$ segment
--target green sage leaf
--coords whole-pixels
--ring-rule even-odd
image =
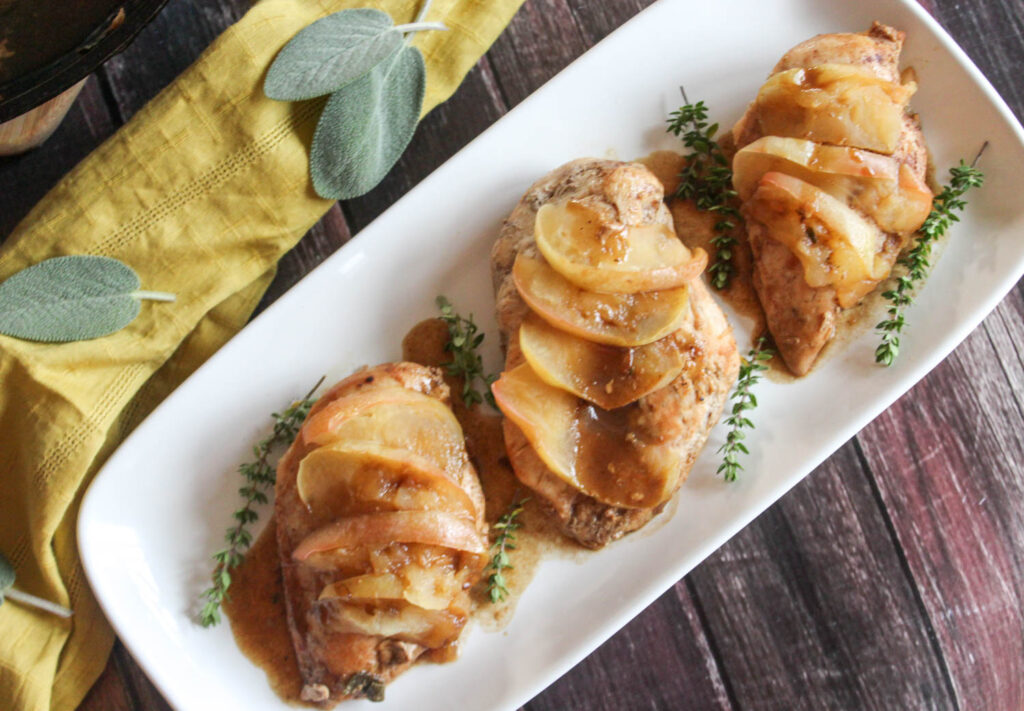
[[[417,124],[425,91],[425,67],[422,55],[416,48],[405,45],[393,56],[377,65],[367,75],[335,92],[326,104],[314,134],[311,157],[311,174],[315,190],[322,197],[334,199],[349,199],[363,194],[375,187],[397,161],[411,140]]]
[[[341,11],[324,17],[301,30],[278,54],[268,72],[264,85],[265,94],[273,100],[299,101],[329,94],[362,77],[398,50],[402,44],[403,34],[394,27],[392,19],[384,12],[369,7]]]
[[[139,298],[173,300],[173,295],[138,291],[141,280],[131,268],[117,260],[107,257],[78,255],[49,259],[18,272],[0,284],[0,334],[27,340],[47,342],[64,342],[96,338],[120,330],[136,317],[140,309]]]
[[[16,577],[15,571],[13,567],[4,555],[0,552],[0,604],[3,604],[5,594],[14,584]]]

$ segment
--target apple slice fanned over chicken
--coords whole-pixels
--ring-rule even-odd
[[[766,316],[767,326],[788,368],[798,376],[808,372],[827,342],[834,336],[839,311],[854,306],[889,276],[899,254],[931,210],[932,194],[925,181],[927,153],[917,118],[907,108],[916,87],[911,72],[900,73],[898,64],[904,33],[876,22],[867,33],[819,35],[794,47],[782,58],[732,133],[738,149],[733,160],[734,186],[741,201],[754,263],[753,282]]]
[[[335,385],[313,406],[295,441],[278,465],[275,507],[278,540],[289,625],[304,685],[302,699],[327,705],[345,698],[380,695],[384,684],[421,657],[443,662],[451,657],[469,611],[468,589],[478,580],[488,557],[483,495],[466,451],[462,430],[449,407],[449,392],[440,370],[409,363],[393,363],[362,370]]]
[[[492,390],[503,415],[506,448],[517,477],[553,516],[565,535],[595,549],[645,524],[661,510],[686,477],[720,413],[737,374],[739,360],[729,324],[698,278],[708,260],[703,250],[689,251],[675,235],[659,181],[644,166],[614,161],[581,159],[560,167],[533,185],[506,221],[492,251],[492,274],[497,295],[498,322],[506,349],[506,368]]]

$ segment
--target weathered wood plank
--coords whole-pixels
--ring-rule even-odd
[[[827,708],[956,708],[941,662],[927,636],[927,623],[852,444],[845,446],[791,492],[688,576],[709,624],[710,634],[740,708],[822,709]]]
[[[1024,439],[1020,405],[998,363],[998,357],[984,330],[977,330],[953,355],[859,436],[865,459],[877,474],[876,483],[941,646],[962,708],[1021,708],[1024,704],[1024,547]]]
[[[136,711],[136,705],[130,695],[127,683],[121,674],[120,667],[112,654],[106,667],[101,675],[90,690],[79,707],[79,711]]]
[[[617,711],[627,708],[724,710],[733,708],[689,590],[684,582],[680,582],[616,635],[525,707],[526,711],[562,711],[566,709],[587,709],[591,711]],[[666,674],[666,660],[671,662],[671,672]]]
[[[535,0],[524,4],[508,26],[492,47],[487,56],[492,66],[506,106],[510,108],[520,102],[580,55],[592,44],[583,36],[566,0]]]
[[[249,4],[246,0],[218,0],[214,2],[199,0],[176,0],[169,3],[153,22],[140,32],[135,41],[120,54],[110,59],[101,70],[122,122],[128,119],[191,64],[220,33],[245,13]]]
[[[121,643],[116,642],[110,661],[117,666],[119,673],[124,680],[133,702],[133,708],[137,711],[171,711],[171,707],[163,698]]]
[[[113,133],[115,125],[103,98],[97,78],[93,76],[89,78],[79,98],[53,136],[40,147],[18,156],[0,158],[0,242],[7,236],[43,195],[96,146]]]

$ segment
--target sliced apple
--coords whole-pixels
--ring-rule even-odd
[[[356,576],[332,583],[325,587],[318,596],[320,600],[335,598],[348,601],[404,600],[419,607],[430,610],[447,609],[461,592],[461,581],[451,574],[441,574],[436,571],[430,571],[418,566],[406,566],[398,574],[386,573],[378,573]]]
[[[915,232],[930,212],[932,199],[931,191],[904,165],[899,164],[895,158],[854,148],[818,144],[804,139],[774,136],[765,136],[746,146],[735,155],[733,162],[733,183],[742,201],[749,200],[763,175],[769,172],[781,172],[800,179],[823,190],[839,200],[859,209],[873,219],[883,231],[904,234]]]
[[[869,67],[840,64],[822,64],[813,67],[792,69],[772,75],[762,87],[756,99],[757,115],[762,135],[803,138],[822,143],[861,148],[891,155],[896,149],[902,129],[904,108],[917,87],[914,83],[899,84],[880,78]]]
[[[322,527],[307,536],[294,550],[292,556],[296,561],[302,561],[314,554],[336,549],[347,549],[357,547],[377,547],[393,543],[416,543],[440,546],[475,554],[482,555],[486,552],[486,543],[473,522],[449,513],[414,511],[396,511],[353,516]]]
[[[604,223],[598,214],[580,203],[569,201],[562,203],[547,203],[538,210],[535,226],[535,238],[539,249],[550,265],[573,284],[587,290],[605,293],[633,293],[681,287],[701,273],[706,266],[707,256],[703,250],[690,251],[668,226],[660,224],[628,226]]]
[[[386,404],[408,404],[413,405],[427,401],[438,402],[435,398],[398,385],[375,387],[336,399],[319,409],[308,418],[301,431],[304,441],[321,444],[336,439],[335,431],[342,423],[351,418],[356,417],[379,405]]]
[[[769,236],[789,247],[803,265],[805,280],[811,287],[834,286],[840,306],[847,308],[854,305],[887,275],[892,263],[880,256],[886,235],[855,211],[818,188],[794,177],[771,171],[763,176],[752,198],[745,206],[747,217],[763,224]]]
[[[551,326],[533,313],[523,321],[519,331],[519,343],[524,356],[535,373],[545,382],[574,394],[605,409],[611,409],[624,406],[668,384],[680,373],[684,365],[683,354],[674,338],[668,337],[650,344],[633,348],[626,348],[599,344],[571,335]]]
[[[668,445],[644,442],[636,433],[634,417],[640,414],[633,406],[607,411],[593,406],[572,395],[541,380],[526,363],[501,375],[492,390],[504,415],[520,428],[534,450],[551,472],[574,488],[606,504],[632,508],[649,508],[661,504],[671,496],[682,475],[683,463],[677,453]]]
[[[403,449],[383,446],[374,442],[348,440],[315,449],[301,460],[296,481],[298,495],[314,516],[321,520],[379,511],[400,510],[442,511],[473,519],[478,513],[468,494],[427,458]]]
[[[509,371],[505,371],[492,386],[492,392],[502,413],[521,429],[540,458],[549,469],[576,489],[583,490],[583,485],[576,476],[575,464],[578,435],[576,418],[579,399],[570,393],[550,385],[541,380],[528,364],[523,364]]]
[[[335,598],[328,598],[320,602],[325,611],[322,615],[322,623],[326,629],[338,634],[358,634],[398,639],[434,649],[444,646],[457,638],[465,622],[466,616],[455,611],[445,610],[429,610],[401,601],[382,602],[375,605],[363,603],[348,603]]]
[[[520,254],[514,263],[513,277],[517,290],[529,307],[546,321],[558,329],[595,342],[615,346],[639,346],[654,342],[683,327],[692,316],[689,306],[689,291],[687,286],[670,289],[629,294],[604,294],[583,290],[563,277],[542,260]]]

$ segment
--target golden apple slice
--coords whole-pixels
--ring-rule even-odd
[[[486,553],[487,547],[483,537],[473,522],[449,513],[416,511],[394,511],[349,517],[320,528],[310,534],[293,550],[292,557],[298,561],[303,561],[312,555],[332,550],[359,547],[373,548],[395,543],[415,543],[439,546],[481,555]]]
[[[335,432],[342,423],[351,418],[359,416],[379,405],[392,403],[414,405],[428,401],[437,402],[435,398],[400,386],[375,387],[336,399],[314,412],[303,425],[301,432],[305,442],[321,444],[337,439]]]
[[[670,289],[629,294],[600,294],[581,289],[564,278],[542,260],[520,254],[514,263],[513,277],[517,290],[529,307],[546,321],[558,329],[595,342],[615,346],[642,346],[660,339],[684,326],[692,317],[687,286]]]
[[[628,226],[604,223],[598,214],[580,203],[570,201],[563,203],[547,203],[538,210],[535,226],[535,238],[539,249],[550,265],[573,284],[587,290],[605,293],[633,293],[681,287],[701,273],[708,262],[706,253],[699,249],[692,253],[678,238],[670,227],[660,224]]]
[[[405,581],[397,574],[385,573],[360,575],[332,583],[325,587],[318,596],[320,600],[335,598],[346,601],[366,601],[403,600],[427,610],[439,610],[448,608],[454,599],[461,591],[459,584],[452,575],[426,570],[418,566],[409,566],[414,582]],[[401,572],[403,576],[407,572],[404,568]]]
[[[336,598],[326,598],[321,604],[324,608],[321,617],[324,628],[337,634],[357,634],[393,638],[417,644],[433,649],[449,644],[457,638],[466,620],[465,614],[449,610],[429,610],[401,601],[382,601],[373,606],[362,603],[348,603]]]
[[[645,442],[637,435],[636,421],[642,414],[636,404],[610,411],[597,408],[574,396],[541,380],[526,363],[504,373],[491,389],[504,415],[520,428],[534,450],[551,472],[576,489],[606,504],[634,508],[649,508],[661,504],[671,496],[682,474],[683,464],[679,455],[668,445]]]
[[[519,343],[524,356],[536,374],[547,383],[576,395],[605,409],[611,409],[624,406],[666,385],[680,373],[684,365],[683,356],[675,339],[670,337],[640,347],[626,348],[599,344],[568,334],[553,327],[531,313],[523,322],[519,331]]]
[[[733,159],[733,182],[741,200],[749,200],[763,175],[769,172],[781,172],[800,179],[823,190],[839,200],[857,208],[873,219],[883,231],[901,234],[912,233],[918,229],[931,210],[932,192],[914,173],[891,157],[854,148],[816,144],[805,139],[765,136],[741,149]]]
[[[772,75],[760,90],[756,100],[757,115],[762,135],[803,138],[822,143],[861,148],[891,155],[896,149],[902,129],[904,109],[916,88],[916,84],[898,84],[881,78],[867,67],[841,64],[822,64],[813,67],[792,69]]]
[[[854,305],[887,275],[892,264],[880,256],[886,235],[853,210],[823,191],[799,179],[778,172],[770,172],[763,176],[752,198],[745,206],[746,216],[764,225],[770,237],[786,245],[803,264],[805,280],[812,287],[831,285],[835,288],[840,306],[847,308]]]
[[[468,495],[439,468],[427,459],[406,450],[382,446],[376,442],[344,441],[315,449],[301,460],[296,480],[298,495],[313,515],[322,521],[377,511],[402,510],[442,511],[473,519],[478,513]]]

